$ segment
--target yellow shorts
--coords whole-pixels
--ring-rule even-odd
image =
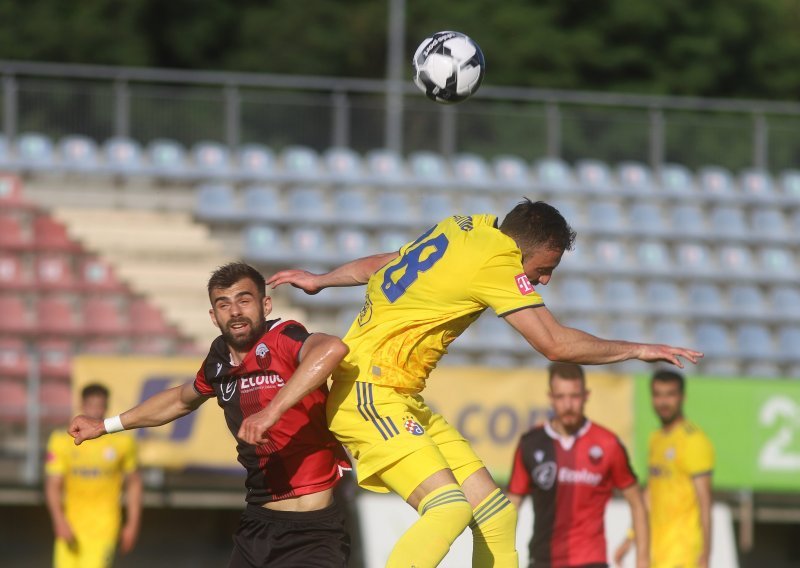
[[[117,544],[116,539],[78,538],[72,547],[64,539],[56,539],[54,550],[54,568],[111,568]]]
[[[337,438],[350,452],[357,461],[357,478],[360,486],[371,491],[382,492],[395,491],[405,500],[419,484],[434,473],[443,469],[452,470],[459,484],[484,465],[472,449],[468,441],[440,415],[431,412],[420,395],[401,393],[392,388],[358,381],[352,382],[334,381],[327,402],[328,426]],[[401,476],[392,475],[391,488],[381,476],[393,466],[402,467],[402,482],[395,481]]]

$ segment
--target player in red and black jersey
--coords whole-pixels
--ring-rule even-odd
[[[509,488],[509,498],[518,508],[526,495],[532,495],[534,510],[534,528],[530,548],[530,565],[539,568],[603,568],[608,567],[604,526],[605,509],[614,489],[619,489],[631,508],[637,546],[637,568],[649,566],[647,518],[643,499],[624,446],[616,435],[585,418],[584,409],[588,396],[582,367],[571,363],[555,363],[550,366],[549,380],[553,419],[523,434],[516,451]]]
[[[321,567],[340,568],[347,565],[350,546],[343,515],[333,499],[333,488],[350,466],[343,449],[327,428],[325,412],[327,393],[326,379],[348,351],[339,338],[309,331],[296,321],[265,320],[271,309],[271,300],[266,294],[264,277],[244,263],[231,263],[216,270],[208,284],[212,320],[222,334],[215,340],[194,381],[159,393],[116,417],[101,421],[78,415],[69,428],[77,443],[119,430],[163,425],[191,412],[213,396],[223,409],[230,432],[237,438],[238,459],[247,470],[247,507],[235,536],[230,567]]]

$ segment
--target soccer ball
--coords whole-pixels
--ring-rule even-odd
[[[417,49],[412,60],[414,71],[414,83],[432,100],[439,103],[457,103],[465,100],[478,90],[484,75],[485,67],[484,57],[477,43],[464,34],[453,31],[440,31],[425,39]]]

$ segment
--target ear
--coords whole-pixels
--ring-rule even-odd
[[[212,322],[214,326],[221,329],[221,328],[218,322],[215,314],[213,308],[209,308],[209,314]]]
[[[265,317],[269,315],[271,313],[272,309],[272,304],[271,297],[269,296],[265,296],[263,300],[263,304],[264,314]]]

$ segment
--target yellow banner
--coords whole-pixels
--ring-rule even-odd
[[[547,376],[546,370],[531,369],[456,368],[443,367],[433,372],[422,395],[430,407],[441,414],[468,439],[493,475],[500,481],[508,480],[514,453],[520,436],[537,423],[546,418],[549,407]],[[633,436],[633,385],[631,376],[596,372],[587,366],[587,387],[591,391],[585,412],[591,420],[615,432],[629,449]]]
[[[142,465],[169,468],[182,468],[191,467],[232,469],[241,467],[236,460],[236,442],[227,428],[222,410],[214,399],[210,399],[194,412],[171,423],[160,427],[136,430]],[[109,415],[119,414],[158,392],[193,380],[202,360],[201,358],[177,357],[164,358],[142,357],[81,356],[75,359],[73,370],[74,409],[79,409],[80,391],[87,384],[96,382],[105,385],[110,391]]]

